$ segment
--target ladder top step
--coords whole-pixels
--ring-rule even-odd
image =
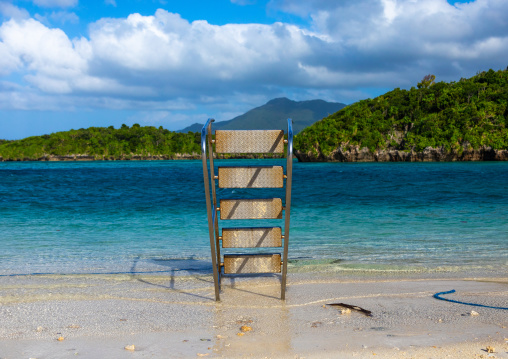
[[[280,130],[216,130],[215,135],[216,153],[283,153],[284,149],[284,131]]]
[[[282,188],[284,184],[284,175],[282,166],[229,166],[225,167],[218,167],[218,184],[219,188]]]

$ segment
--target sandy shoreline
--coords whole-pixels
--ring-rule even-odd
[[[508,278],[501,276],[485,278],[473,278],[463,275],[452,278],[404,278],[342,277],[336,274],[294,273],[289,276],[287,300],[284,304],[279,298],[279,276],[248,278],[233,277],[224,279],[221,303],[214,302],[211,276],[117,275],[73,275],[0,277],[0,358],[168,358],[207,357],[290,358],[347,358],[351,357],[402,358],[508,358],[508,311],[470,306],[436,300],[432,296],[437,292],[455,289],[457,293],[446,296],[451,299],[493,306],[508,307]],[[325,305],[339,302],[359,306],[372,311],[373,317],[368,317],[360,313],[340,314],[339,309]],[[252,330],[238,337],[242,325],[250,326]],[[133,353],[123,348],[133,343],[136,349]],[[495,348],[495,354],[485,352],[487,345]],[[472,310],[479,312],[477,316],[470,316]]]

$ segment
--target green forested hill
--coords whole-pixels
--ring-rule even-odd
[[[310,160],[324,160],[337,150],[346,151],[353,147],[360,148],[366,147],[372,152],[383,150],[414,151],[418,152],[430,147],[439,148],[446,152],[460,153],[465,149],[476,149],[490,147],[495,150],[508,149],[508,69],[503,71],[490,71],[479,73],[472,78],[450,83],[440,82],[434,84],[434,75],[426,76],[418,86],[409,90],[396,89],[376,98],[360,101],[349,106],[307,128],[295,137],[295,146],[299,159],[306,157]]]
[[[162,128],[142,127],[136,124],[131,127],[124,125],[118,130],[111,126],[107,128],[103,127],[91,127],[87,129],[74,130],[54,133],[49,135],[29,137],[21,140],[13,141],[0,141],[0,157],[4,160],[38,160],[53,156],[71,156],[78,155],[87,156],[98,159],[130,159],[134,155],[144,157],[162,156],[166,158],[172,158],[177,154],[200,154],[200,133],[176,133]]]

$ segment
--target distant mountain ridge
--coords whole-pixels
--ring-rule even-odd
[[[316,122],[346,107],[343,103],[328,102],[323,100],[294,101],[284,97],[271,100],[264,105],[260,106],[230,120],[217,122],[213,124],[213,129],[230,130],[243,130],[250,129],[254,130],[263,129],[285,129],[287,126],[287,118],[293,119],[293,131],[297,133]],[[204,124],[197,123],[175,132],[200,132]]]

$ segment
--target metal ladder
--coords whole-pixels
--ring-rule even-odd
[[[212,124],[215,119],[208,119],[201,132],[201,142],[203,171],[214,282],[216,300],[220,301],[220,283],[223,274],[259,273],[282,273],[281,288],[281,299],[285,301],[290,219],[292,171],[293,147],[292,119],[288,119],[287,140],[284,140],[284,130],[215,130],[215,139],[212,139]],[[287,144],[286,175],[283,166],[219,166],[215,176],[214,154],[280,153],[284,154],[284,144]],[[267,198],[217,199],[216,187],[221,188],[284,188],[285,181],[285,198]],[[281,227],[257,227],[223,228],[220,235],[219,220],[223,220],[238,219],[284,219],[284,233]],[[270,254],[225,254],[221,256],[221,248],[245,248],[276,247],[283,248],[283,260],[280,253]]]

